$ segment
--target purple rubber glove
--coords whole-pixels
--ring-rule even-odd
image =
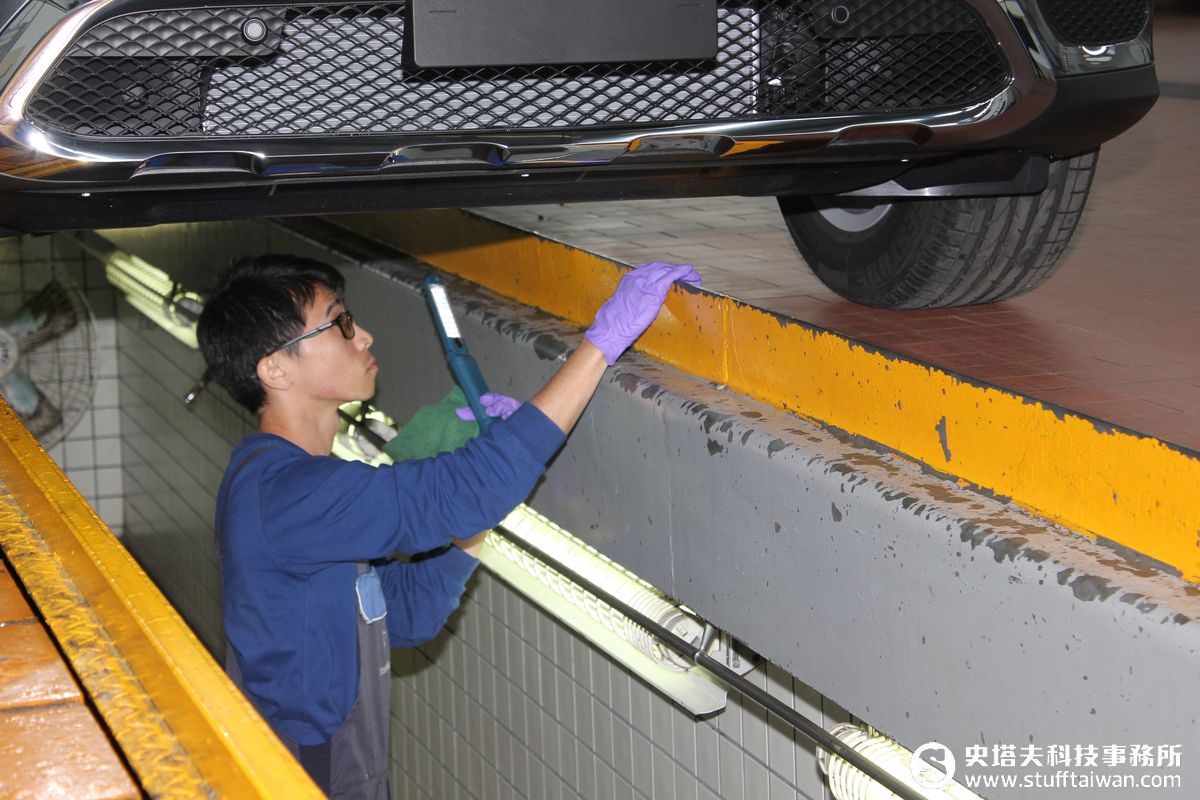
[[[480,396],[480,401],[486,414],[490,417],[498,417],[503,420],[508,419],[521,405],[520,401],[499,393],[487,392]],[[475,414],[469,406],[457,407],[455,411],[459,419],[466,421],[475,421]]]
[[[701,277],[691,264],[675,264],[664,262],[651,262],[642,264],[622,277],[614,293],[598,311],[594,322],[584,337],[602,351],[609,365],[613,365],[620,356],[654,321],[672,284],[677,281],[693,285],[700,285]]]

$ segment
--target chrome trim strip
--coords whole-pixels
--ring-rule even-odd
[[[34,150],[56,156],[94,161],[108,160],[98,153],[93,154],[67,149],[58,151],[48,137],[25,120],[24,111],[29,98],[62,54],[92,17],[117,0],[92,0],[66,15],[30,54],[0,95],[0,134],[17,143],[32,147]]]
[[[485,140],[465,134],[450,136],[408,135],[408,143],[397,146],[398,137],[378,136],[328,140],[298,137],[257,140],[233,139],[106,142],[103,147],[44,134],[21,119],[18,135],[13,138],[31,148],[30,157],[40,154],[69,160],[51,174],[41,176],[42,180],[100,182],[127,179],[151,162],[164,157],[194,154],[198,160],[214,153],[251,155],[264,165],[257,175],[264,179],[394,173],[428,164],[431,158],[404,158],[406,152],[468,149],[473,145],[485,145],[505,155],[502,161],[466,157],[458,159],[466,169],[485,170],[549,167],[584,167],[609,164],[652,143],[655,138],[677,141],[692,135],[725,136],[736,145],[724,155],[710,155],[714,163],[744,161],[763,148],[811,151],[855,133],[868,142],[872,130],[892,131],[899,127],[945,134],[946,144],[960,128],[996,122],[1026,96],[1013,84],[989,100],[964,108],[930,114],[827,117],[809,120],[758,120],[712,124],[689,124],[623,133],[614,137],[594,134],[573,140],[565,136],[533,135],[491,135]],[[654,159],[648,154],[637,159],[644,164]],[[670,156],[673,148],[661,148],[662,154]]]
[[[1039,76],[1050,78],[1054,75],[1054,69],[1046,49],[1045,31],[1038,25],[1029,23],[1027,11],[1019,0],[996,0],[1009,19],[1025,48],[1026,52]]]

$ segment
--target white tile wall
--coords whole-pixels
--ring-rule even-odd
[[[480,570],[447,629],[432,643],[411,651],[396,651],[392,717],[394,780],[397,795],[408,798],[743,798],[749,800],[827,798],[811,744],[738,693],[731,694],[728,709],[710,719],[697,721],[491,575]],[[825,726],[848,719],[847,713],[772,664],[751,674],[757,684]]]
[[[121,299],[117,304],[121,403],[119,421],[123,431],[121,458],[125,490],[126,544],[212,652],[221,658],[225,647],[221,627],[220,578],[213,531],[213,513],[217,489],[232,446],[254,428],[250,416],[233,405],[219,389],[205,394],[190,409],[181,398],[204,372],[201,356],[159,328]]]
[[[105,280],[102,266],[78,249],[69,235],[0,239],[0,309],[7,313],[53,278],[68,279],[83,290],[94,315],[94,338],[97,356],[94,371],[96,386],[91,408],[63,440],[46,450],[84,497],[117,535],[122,535],[124,524],[123,484],[120,469],[120,423],[118,410],[117,323],[114,317],[115,290]]]

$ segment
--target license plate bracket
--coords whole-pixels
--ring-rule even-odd
[[[498,67],[551,64],[579,64],[709,60],[717,55],[716,0],[408,0],[406,14],[405,55],[408,68],[453,68]]]

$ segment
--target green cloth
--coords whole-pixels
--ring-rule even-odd
[[[420,408],[412,417],[384,447],[384,452],[396,462],[431,457],[440,453],[456,450],[480,432],[476,422],[466,422],[457,417],[454,409],[469,405],[460,387],[455,386],[439,403]]]

